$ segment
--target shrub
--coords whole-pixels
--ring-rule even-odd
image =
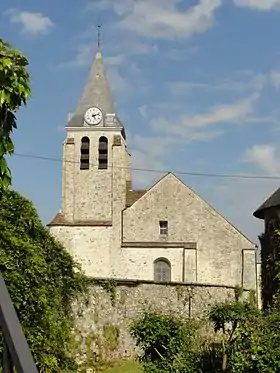
[[[195,334],[196,328],[194,322],[189,320],[185,321],[181,318],[169,315],[159,315],[151,313],[146,313],[138,319],[134,321],[131,327],[131,332],[136,341],[136,344],[142,349],[143,353],[140,360],[146,373],[162,373],[166,372],[187,373],[199,372],[197,350]]]

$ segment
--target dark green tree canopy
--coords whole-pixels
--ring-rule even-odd
[[[71,339],[72,319],[71,307],[72,303],[86,288],[86,280],[71,256],[50,234],[41,222],[33,205],[26,199],[14,191],[7,191],[3,194],[0,206],[0,256],[1,270],[22,325],[40,372],[61,372],[63,368],[70,372],[71,364],[74,364],[74,359],[70,357],[69,351]]]
[[[11,45],[0,38],[0,191],[7,188],[11,182],[11,173],[6,162],[5,155],[14,153],[14,146],[11,137],[12,131],[17,128],[15,113],[22,105],[25,105],[27,100],[30,95],[30,90],[29,75],[26,68],[28,64],[28,61],[24,55],[18,51],[14,49]]]

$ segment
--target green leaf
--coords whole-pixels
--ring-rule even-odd
[[[6,144],[6,149],[7,153],[12,154],[14,151],[14,146],[12,141],[11,138],[9,138]]]
[[[3,104],[6,103],[7,99],[6,101],[6,95],[4,91],[2,89],[0,92],[0,106],[1,106],[5,105]]]
[[[11,178],[7,175],[5,174],[2,178],[2,180],[0,180],[0,184],[2,188],[0,188],[6,190],[11,184]]]
[[[0,172],[3,176],[6,172],[7,166],[6,160],[4,158],[0,158]]]

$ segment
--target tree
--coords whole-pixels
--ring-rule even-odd
[[[87,281],[70,255],[49,233],[40,220],[36,211],[31,202],[8,188],[11,183],[11,173],[7,165],[5,156],[14,153],[14,147],[11,137],[13,129],[17,128],[15,112],[23,105],[25,105],[30,94],[29,75],[26,69],[28,61],[20,52],[15,50],[11,45],[0,39],[0,200],[0,269],[2,273],[36,363],[40,372],[64,372],[76,371],[75,360],[71,353],[72,336],[71,332],[73,328],[72,302],[85,291]],[[0,332],[0,361],[3,344]]]
[[[143,352],[142,358],[140,358],[144,371],[148,373],[165,373],[169,372],[184,373],[201,372],[198,364],[198,360],[196,340],[196,323],[192,320],[185,320],[173,315],[161,315],[153,313],[145,313],[133,322],[131,328],[131,334],[135,339],[137,346],[139,346]]]
[[[253,319],[255,320],[260,314],[258,310],[255,305],[250,302],[242,302],[237,299],[237,300],[230,302],[221,303],[214,306],[211,310],[209,316],[210,321],[213,323],[215,332],[222,332],[221,341],[222,358],[221,365],[221,372],[227,372],[229,367],[230,363],[229,359],[237,344],[241,343],[240,333],[244,330],[244,326],[248,324]]]
[[[14,150],[14,146],[11,137],[12,131],[17,128],[16,118],[15,113],[21,106],[26,104],[27,100],[31,93],[29,79],[29,75],[26,69],[28,65],[28,60],[23,54],[16,50],[8,43],[1,39],[0,40],[0,192],[8,187],[11,183],[11,173],[7,165],[5,157],[8,154],[13,154]]]
[[[3,193],[0,208],[0,256],[1,270],[36,363],[40,372],[53,372],[70,371],[75,368],[75,361],[71,354],[73,319],[71,307],[74,300],[86,290],[86,280],[71,256],[50,234],[41,222],[33,205],[26,199],[14,191],[7,190]]]

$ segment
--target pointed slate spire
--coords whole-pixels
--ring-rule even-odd
[[[99,107],[102,111],[104,115],[109,114],[114,114],[116,111],[113,102],[109,85],[103,61],[102,55],[100,50],[98,50],[95,57],[89,76],[87,83],[85,87],[81,98],[79,102],[75,112],[72,117],[68,122],[67,127],[78,127],[83,125],[83,119],[85,111],[90,107],[95,106]]]

